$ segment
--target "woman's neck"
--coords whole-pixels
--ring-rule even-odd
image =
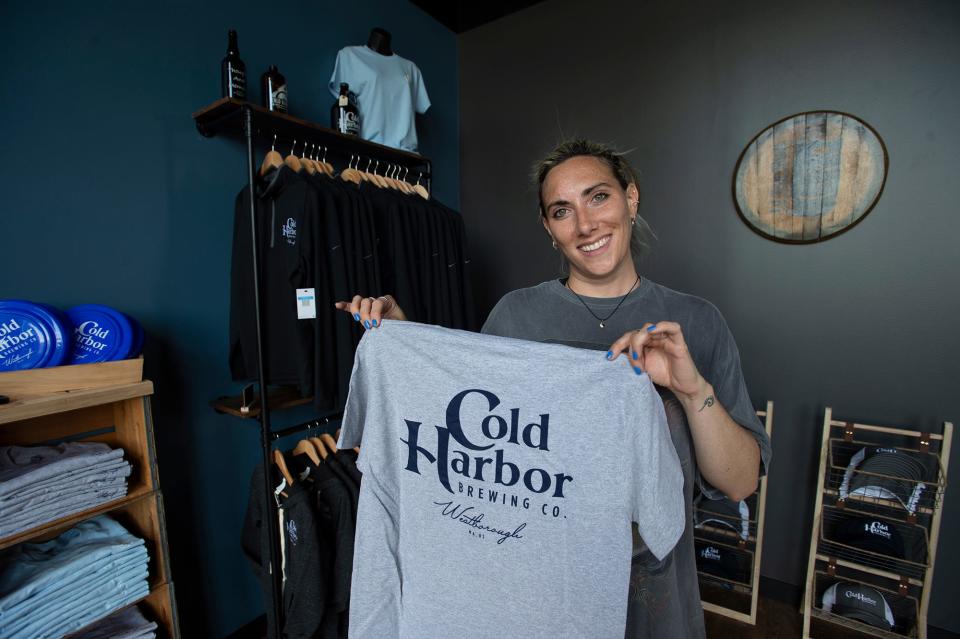
[[[572,271],[566,283],[567,287],[579,295],[588,297],[605,298],[611,298],[623,296],[635,288],[639,280],[639,276],[634,268],[628,268],[618,273],[612,274],[606,278],[596,279],[584,277]]]

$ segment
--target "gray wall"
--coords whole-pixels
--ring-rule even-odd
[[[460,36],[461,203],[477,265],[480,308],[485,313],[503,292],[557,276],[557,260],[536,218],[535,193],[527,185],[528,166],[563,136],[583,135],[635,149],[629,157],[641,172],[642,210],[659,237],[643,274],[666,285],[706,297],[720,306],[737,338],[754,404],[775,400],[776,414],[763,575],[792,584],[803,584],[814,494],[816,460],[823,410],[831,405],[839,417],[936,429],[942,419],[960,420],[957,275],[960,271],[958,233],[960,114],[960,4],[953,2],[736,2],[634,2],[551,0]],[[878,206],[852,231],[819,245],[781,245],[756,236],[738,218],[731,199],[731,179],[739,152],[756,133],[783,116],[817,108],[851,112],[877,128],[891,155],[888,179]],[[956,489],[948,491],[929,623],[959,631],[958,585],[960,505]]]

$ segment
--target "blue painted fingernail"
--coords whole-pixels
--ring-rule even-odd
[[[652,324],[647,328],[647,332],[651,332],[655,330],[656,328],[656,324]]]
[[[632,357],[634,360],[638,359],[639,355],[638,352],[634,351],[632,353]]]
[[[360,321],[360,317],[359,314],[354,313],[353,316],[355,320],[359,322]]]
[[[378,324],[376,319],[375,318],[372,322],[373,327],[376,327]]]
[[[370,323],[368,320],[363,321],[365,328],[369,329],[371,328]]]
[[[638,375],[641,375],[643,372],[641,368],[637,367],[633,367],[634,372]]]
[[[611,359],[613,354],[612,351],[608,351],[606,355],[606,357],[608,360]]]

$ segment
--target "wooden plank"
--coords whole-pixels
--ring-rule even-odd
[[[116,444],[123,448],[127,457],[134,466],[134,471],[130,478],[132,483],[145,486],[152,490],[159,487],[153,475],[153,466],[152,462],[153,442],[148,441],[145,411],[148,398],[142,397],[137,397],[112,404]]]
[[[77,409],[153,394],[153,384],[149,380],[136,383],[93,389],[60,392],[42,396],[15,400],[9,404],[0,406],[0,425],[50,414],[66,412]]]
[[[811,612],[815,604],[813,590],[815,574],[819,521],[822,514],[824,487],[825,482],[831,425],[832,407],[826,407],[823,423],[821,449],[818,468],[818,482],[816,492],[816,498],[810,538],[807,572],[802,606],[803,618],[802,638],[806,639],[810,638]]]
[[[920,631],[920,639],[925,639],[926,633],[927,617],[932,586],[935,563],[941,523],[941,518],[944,506],[945,494],[940,497],[939,507],[935,509],[932,520],[928,555],[929,567],[926,573],[921,597],[918,624]],[[953,422],[944,422],[943,429],[943,443],[940,453],[942,476],[944,483],[946,482],[952,444]]]
[[[0,373],[0,393],[14,399],[42,396],[61,391],[108,387],[128,384],[141,381],[143,372],[143,357],[139,358],[90,364],[69,365]]]
[[[171,581],[158,586],[151,590],[150,594],[141,604],[147,611],[146,617],[150,620],[158,623],[160,632],[157,636],[169,639],[179,639],[180,635],[177,619],[174,585]]]
[[[113,442],[113,436],[109,434],[92,437],[88,434],[106,429],[112,430],[114,426],[113,410],[111,404],[102,404],[70,411],[35,417],[5,424],[0,427],[0,445],[34,445],[67,440],[104,441],[108,443]]]
[[[796,142],[794,124],[794,119],[788,119],[775,125],[773,133],[772,183],[772,209],[778,237],[793,239],[793,232],[792,223],[794,219],[793,200],[793,182],[795,147]]]
[[[777,232],[776,220],[772,206],[773,168],[773,130],[771,129],[760,134],[756,142],[757,182],[757,215],[760,221],[759,228],[768,233],[775,236]]]

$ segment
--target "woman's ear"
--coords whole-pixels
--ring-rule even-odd
[[[639,210],[639,200],[640,196],[639,191],[635,183],[630,183],[627,187],[626,192],[627,198],[633,210],[630,212],[634,215],[637,215]]]

